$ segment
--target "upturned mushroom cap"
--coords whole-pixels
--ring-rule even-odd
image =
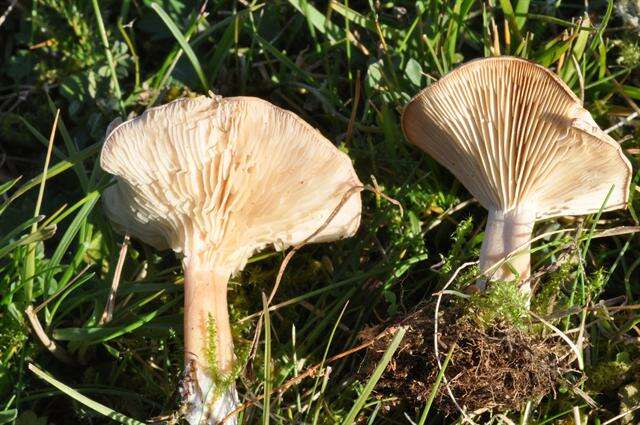
[[[509,211],[522,205],[536,211],[536,220],[562,215],[582,215],[598,211],[614,186],[603,210],[623,208],[627,202],[632,169],[619,145],[600,129],[575,95],[560,78],[544,67],[525,60],[511,57],[497,57],[469,61],[419,93],[405,108],[402,119],[403,129],[408,139],[450,170],[482,205],[490,211]]]
[[[108,134],[101,155],[101,168],[118,177],[116,183],[104,192],[104,203],[108,216],[124,231],[159,249],[170,248],[200,262],[233,273],[241,269],[253,252],[271,244],[280,249],[302,242],[320,228],[348,192],[355,186],[361,186],[348,157],[296,115],[260,99],[247,97],[227,98],[201,96],[193,99],[181,99],[147,111],[139,117],[119,125]],[[359,193],[348,197],[336,215],[310,242],[330,241],[353,235],[359,226],[361,203]]]

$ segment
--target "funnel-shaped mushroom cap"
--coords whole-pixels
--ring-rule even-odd
[[[108,134],[101,155],[101,167],[118,177],[116,184],[105,191],[104,202],[108,216],[123,230],[159,249],[170,248],[189,257],[197,257],[206,264],[232,272],[239,271],[253,252],[272,243],[279,249],[302,242],[322,226],[352,187],[361,185],[348,158],[319,133],[294,114],[257,98],[199,98],[183,99],[147,111],[139,117],[119,125]],[[353,235],[359,225],[361,205],[359,194],[353,193],[332,220],[309,242],[329,241]]]
[[[631,167],[618,144],[601,130],[568,87],[552,72],[534,63],[511,57],[497,57],[472,61],[458,68],[421,92],[409,103],[403,114],[403,128],[408,139],[449,169],[484,207],[491,211],[509,211],[524,204],[536,211],[536,219],[565,215],[580,215],[599,211],[612,187],[605,210],[621,208],[626,204],[631,176]]]

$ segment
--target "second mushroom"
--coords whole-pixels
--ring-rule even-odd
[[[426,152],[451,171],[489,213],[480,255],[479,267],[485,276],[476,285],[483,290],[487,280],[519,280],[522,292],[529,293],[530,258],[529,249],[535,221],[565,215],[581,215],[626,207],[631,176],[631,166],[617,142],[600,129],[582,103],[563,81],[548,69],[528,61],[512,57],[496,57],[472,61],[461,66],[421,92],[406,106],[402,118],[403,129],[409,141]]]
[[[181,99],[160,107],[147,110],[142,116],[110,128],[101,155],[101,168],[116,176],[116,183],[104,192],[104,205],[108,216],[120,229],[158,249],[171,249],[180,254],[185,274],[184,329],[185,377],[182,390],[186,408],[186,417],[190,424],[217,424],[236,408],[238,398],[233,380],[228,379],[234,369],[235,357],[227,307],[227,287],[230,277],[244,268],[248,258],[255,252],[271,244],[279,249],[305,242],[326,242],[352,236],[359,226],[361,205],[358,189],[361,185],[347,156],[296,115],[257,98],[198,97],[193,99]],[[226,424],[236,423],[231,417]],[[220,378],[228,378],[223,385]]]

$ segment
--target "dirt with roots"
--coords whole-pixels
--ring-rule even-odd
[[[447,414],[455,414],[460,407],[470,412],[519,410],[530,400],[535,400],[554,392],[563,374],[568,370],[569,348],[554,334],[544,336],[532,330],[531,326],[524,326],[504,320],[495,320],[489,324],[481,323],[469,314],[464,305],[454,304],[440,309],[438,328],[438,351],[440,362],[444,362],[451,345],[455,344],[445,375],[450,390],[458,405],[453,402],[443,379],[434,402]],[[419,307],[393,326],[406,326],[408,331],[376,387],[375,392],[381,398],[397,398],[396,405],[403,404],[421,410],[431,392],[440,369],[434,351],[434,302]],[[393,335],[375,341],[367,351],[359,372],[362,379],[369,376],[386,350]],[[371,339],[384,328],[378,326],[362,332],[360,336],[364,340]]]

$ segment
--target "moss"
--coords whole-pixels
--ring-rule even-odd
[[[25,346],[28,338],[19,322],[8,314],[0,317],[0,397],[12,392],[13,387],[12,376],[11,370],[15,361],[14,357],[17,353],[21,353],[25,356],[32,355],[34,350],[33,346]]]
[[[215,320],[211,314],[209,314],[207,324],[207,345],[206,349],[207,363],[209,365],[209,369],[213,372],[217,371],[217,361],[216,357],[217,349],[217,329]]]
[[[600,268],[592,273],[588,278],[585,287],[585,299],[596,299],[602,292],[607,281],[608,275],[606,269]]]
[[[507,322],[521,329],[526,327],[525,320],[528,316],[526,304],[527,302],[527,296],[521,293],[514,282],[496,281],[491,283],[486,292],[472,295],[469,301],[468,315],[484,325],[488,325],[499,322]]]
[[[232,327],[232,336],[234,340],[234,347],[235,361],[230,372],[223,373],[218,369],[216,356],[217,348],[217,330],[215,320],[210,313],[207,324],[207,338],[208,338],[206,351],[207,361],[209,367],[208,371],[213,383],[214,391],[214,399],[218,397],[226,391],[236,380],[240,375],[248,358],[250,350],[250,343],[239,336],[238,328]]]
[[[441,269],[442,273],[446,275],[450,273],[460,266],[461,262],[465,257],[463,253],[468,242],[468,238],[474,230],[472,217],[468,217],[459,224],[451,237],[453,243],[446,257],[443,258],[443,263]]]
[[[0,363],[7,365],[14,353],[21,351],[27,339],[27,337],[19,323],[8,314],[4,316],[0,316]]]
[[[607,281],[608,275],[606,270],[601,268],[596,270],[584,278],[584,291],[578,285],[578,268],[577,257],[572,256],[562,263],[559,268],[546,274],[544,281],[539,281],[537,285],[539,289],[532,301],[531,306],[531,310],[539,314],[544,315],[550,314],[555,310],[563,309],[575,304],[576,302],[582,304],[589,299],[597,299],[602,292]],[[572,291],[574,294],[573,304],[570,303]]]
[[[629,363],[622,360],[617,360],[599,363],[588,370],[587,375],[589,378],[587,382],[588,389],[598,392],[603,392],[615,390],[625,383],[629,378],[629,373],[631,370],[631,366]]]
[[[617,62],[621,65],[630,68],[637,68],[640,64],[640,47],[635,41],[625,40],[617,40],[613,43],[618,47],[618,55]]]
[[[563,295],[562,289],[566,283],[572,281],[572,275],[575,269],[575,264],[571,261],[564,261],[557,270],[547,274],[547,281],[542,282],[538,285],[540,289],[532,300],[531,306],[531,310],[543,315],[551,314],[557,304],[564,306],[567,301]]]

